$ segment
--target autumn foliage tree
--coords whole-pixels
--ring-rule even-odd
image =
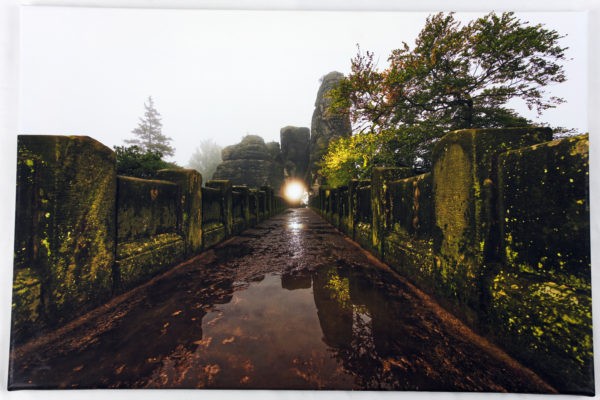
[[[372,146],[355,146],[354,158],[385,161],[381,165],[414,165],[416,159],[427,167],[431,148],[435,140],[450,130],[476,127],[481,128],[525,126],[532,123],[512,109],[509,103],[517,99],[539,114],[562,103],[563,99],[548,95],[547,86],[567,80],[561,63],[565,60],[565,49],[559,43],[562,36],[555,31],[519,20],[512,12],[499,14],[491,13],[464,24],[457,20],[453,14],[440,13],[429,16],[412,49],[405,42],[400,49],[392,50],[387,68],[378,71],[372,52],[359,52],[352,61],[351,72],[331,93],[333,112],[349,111],[356,132],[373,138],[351,139],[347,142],[368,141]],[[325,176],[332,179],[339,160],[348,159],[348,149],[339,143],[332,143],[323,163]],[[352,165],[353,173],[343,172],[347,177],[369,169],[375,164],[371,162],[362,166]],[[385,152],[389,154],[362,154],[366,151]]]

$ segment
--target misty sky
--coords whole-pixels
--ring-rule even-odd
[[[347,73],[358,42],[362,49],[374,51],[381,67],[385,67],[389,52],[405,41],[412,46],[429,13],[389,12],[325,12],[105,9],[42,7],[23,7],[21,17],[20,92],[20,134],[89,135],[110,147],[123,144],[143,114],[143,103],[151,94],[162,117],[163,133],[173,138],[176,154],[173,160],[185,166],[201,139],[212,138],[222,146],[237,143],[244,134],[260,134],[266,141],[279,140],[279,128],[289,125],[309,127],[320,77],[333,70]],[[518,13],[519,17],[569,35],[562,43],[570,48],[567,54],[572,60],[566,64],[568,82],[552,87],[552,95],[564,97],[567,103],[545,113],[539,121],[587,132],[587,25],[585,12],[572,13]],[[477,13],[458,13],[464,21],[484,14]],[[533,120],[535,113],[519,107],[520,112]]]

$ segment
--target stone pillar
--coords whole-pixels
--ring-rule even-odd
[[[271,187],[267,186],[261,186],[260,189],[265,192],[265,219],[266,219],[273,215],[273,190]]]
[[[250,192],[248,186],[233,186],[232,190],[238,192],[242,194],[242,198],[243,210],[242,212],[246,228],[250,226]]]
[[[45,325],[53,325],[73,318],[110,297],[112,290],[113,265],[115,260],[116,206],[116,167],[115,154],[108,148],[91,138],[82,136],[18,136],[17,187],[15,245],[15,264],[13,294],[13,336],[18,342]]]
[[[372,222],[372,246],[379,258],[383,258],[383,240],[385,233],[390,227],[390,206],[387,191],[388,185],[390,181],[407,178],[414,174],[411,168],[373,168],[371,184]]]
[[[260,218],[260,209],[258,191],[255,189],[249,189],[249,210],[250,226],[254,226],[259,222]]]
[[[267,207],[267,193],[263,190],[258,190],[257,192],[258,206],[257,211],[258,209],[258,222],[259,222],[267,218],[268,218]]]
[[[213,188],[221,190],[222,202],[222,219],[225,229],[226,237],[230,237],[232,233],[233,222],[232,209],[232,197],[231,193],[232,189],[232,185],[230,181],[226,180],[211,180],[206,183],[206,187]]]
[[[180,224],[185,243],[185,252],[186,256],[190,256],[200,252],[202,249],[202,194],[201,190],[202,180],[202,176],[196,171],[192,169],[174,169],[172,170],[160,170],[157,174],[157,179],[173,182],[179,185],[181,192],[181,207]]]
[[[356,190],[359,184],[359,180],[354,179],[349,182],[348,187],[348,210],[349,214],[348,219],[348,236],[354,239],[354,227],[357,221],[356,198]]]

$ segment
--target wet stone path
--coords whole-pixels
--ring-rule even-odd
[[[309,209],[291,209],[177,267],[64,327],[16,349],[11,356],[11,379],[13,388],[41,387],[46,388],[212,388],[363,389],[547,392],[553,390],[532,373],[474,334],[405,282],[384,268]]]

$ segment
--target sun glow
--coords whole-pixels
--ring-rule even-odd
[[[303,183],[298,181],[289,181],[284,188],[284,195],[287,201],[294,203],[305,203],[305,199],[307,196],[307,192],[305,187]]]

